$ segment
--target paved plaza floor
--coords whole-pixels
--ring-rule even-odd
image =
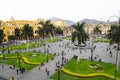
[[[3,67],[0,67],[0,76],[4,77],[8,79],[12,76],[17,80],[50,80],[49,77],[53,75],[56,71],[55,72],[56,67],[56,63],[60,62],[61,65],[62,61],[62,57],[61,53],[64,52],[64,57],[69,60],[75,55],[79,57],[81,59],[90,59],[91,54],[91,50],[89,48],[90,45],[88,43],[86,48],[80,49],[80,48],[75,46],[70,42],[66,40],[62,40],[64,41],[54,42],[56,43],[50,43],[46,45],[50,45],[49,52],[50,53],[54,53],[52,54],[56,53],[56,55],[53,60],[51,60],[47,63],[46,63],[42,66],[39,68],[39,65],[30,71],[28,72],[23,73],[25,74],[18,74],[17,76],[16,71],[16,70],[8,68],[10,67],[5,65],[4,64],[4,69]],[[111,50],[108,50],[106,49],[110,46],[109,45],[108,43],[94,43],[93,46],[96,46],[95,50],[93,52],[93,57],[94,60],[98,61],[100,59],[104,62],[111,63],[115,63],[116,52],[115,48],[114,50],[112,45],[110,49]],[[43,52],[44,50],[43,46],[42,46],[38,48],[35,48],[34,50],[39,51],[37,50],[39,50]],[[49,72],[49,75],[47,75],[46,69],[46,67]],[[112,58],[110,55],[110,51],[112,52]],[[29,49],[31,50],[29,51],[33,51],[33,50],[34,49]],[[96,56],[97,58],[98,59],[94,59]],[[120,59],[120,55],[119,58]],[[120,60],[118,61],[120,62]],[[0,65],[2,66],[2,64]]]

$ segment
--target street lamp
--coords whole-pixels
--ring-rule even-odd
[[[46,62],[48,62],[48,52],[49,52],[47,43],[46,41],[44,48],[44,52],[46,55]]]
[[[48,49],[47,47],[46,54],[46,62],[48,62]]]
[[[58,69],[58,80],[60,80],[60,65],[59,63],[57,67]]]
[[[93,61],[93,49],[94,51],[93,42],[93,34],[91,37],[91,41],[90,39],[91,43],[91,49],[90,47],[91,53],[91,61]]]
[[[44,48],[44,55],[46,53],[45,48],[46,44],[44,43],[43,42]]]
[[[64,56],[62,56],[62,62],[61,66],[63,66]]]
[[[62,51],[62,62],[61,66],[63,66],[64,62],[64,58],[63,54],[64,56],[64,51]]]
[[[17,55],[19,63],[18,62],[19,66],[19,69],[21,69],[21,63],[20,58],[21,60],[20,52],[17,51],[18,54]]]
[[[93,48],[91,48],[91,61],[93,61]]]
[[[5,62],[5,58],[4,51],[6,50],[3,50],[2,53],[3,57],[2,62]]]
[[[116,63],[114,76],[114,80],[116,80],[118,67],[119,65],[119,63],[118,58],[119,60],[118,56],[119,57],[118,53],[119,47],[119,44],[117,50],[118,48],[117,52],[116,57]],[[118,25],[120,28],[120,16],[112,15],[114,16],[109,17],[108,21],[109,23],[109,20],[113,17],[119,18],[118,19]],[[119,34],[118,33],[118,35],[119,35]]]

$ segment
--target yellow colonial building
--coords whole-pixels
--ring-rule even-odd
[[[40,19],[32,21],[30,20],[14,20],[14,19],[12,16],[11,19],[8,21],[4,21],[6,22],[1,21],[1,24],[0,29],[2,29],[3,30],[4,36],[3,42],[8,42],[8,37],[11,35],[15,35],[15,28],[22,29],[25,24],[29,24],[33,27],[34,37],[37,37],[39,35],[35,32],[39,29],[37,28],[41,25],[38,25],[38,22],[42,21],[43,23],[44,19],[38,18]],[[57,27],[59,27],[63,29],[66,25],[64,21],[62,20],[58,20],[56,21],[52,21],[53,25]]]
[[[2,29],[4,34],[4,37],[3,42],[8,42],[8,37],[11,35],[15,35],[15,28],[22,29],[25,24],[30,24],[33,28],[34,36],[35,38],[38,37],[38,34],[35,32],[39,29],[37,28],[41,25],[38,25],[38,22],[42,21],[43,23],[45,20],[40,18],[37,20],[14,20],[12,16],[11,19],[8,21],[2,22],[4,21],[0,21],[1,25],[0,23],[0,29]],[[86,33],[91,34],[93,33],[93,29],[97,26],[99,26],[101,31],[101,34],[107,34],[111,27],[110,24],[102,23],[104,22],[99,22],[99,24],[86,24],[85,27],[86,25],[85,29]],[[66,36],[71,36],[71,35],[74,30],[72,27],[68,27],[65,22],[64,20],[55,20],[50,22],[56,27],[60,27],[63,31],[63,35]]]

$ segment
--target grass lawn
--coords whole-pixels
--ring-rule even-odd
[[[12,45],[14,46],[9,46],[9,48],[3,48],[6,50],[13,50],[22,49],[26,49],[26,43],[22,43],[24,44]],[[29,42],[29,47],[30,49],[41,46],[41,44],[34,42]],[[0,51],[3,50],[1,47]]]
[[[57,40],[59,39],[55,37],[53,38],[49,38],[44,40],[43,42],[51,43],[59,41]]]
[[[66,37],[65,39],[67,40],[71,40],[71,37]]]
[[[27,58],[28,61],[32,62],[36,62],[41,63],[42,62],[46,62],[46,54],[41,53],[29,52],[30,53],[23,52],[25,53],[20,53],[21,56]],[[14,65],[18,67],[19,65],[18,66],[19,62],[19,58],[18,60],[17,55],[19,54],[15,53],[13,54],[5,54],[5,57],[16,57],[16,59],[6,59],[5,64],[10,65]],[[30,70],[36,66],[38,65],[35,65],[25,64],[22,59],[21,61],[21,66],[25,68],[26,70]],[[49,54],[48,56],[48,60],[52,59],[54,56],[55,55]],[[0,57],[0,62],[2,62],[2,60]]]
[[[64,68],[72,72],[80,74],[78,73],[82,74],[86,74],[97,73],[101,72],[99,73],[104,73],[112,75],[114,75],[114,71],[115,65],[114,64],[110,64],[101,62],[92,61],[92,62],[88,60],[80,60],[78,63],[76,59],[72,59],[71,61],[70,59],[70,63],[69,61],[65,66],[64,64]],[[104,77],[89,78],[79,78],[71,76],[68,75],[61,72],[61,80],[110,80]],[[100,69],[92,68],[90,66],[91,64],[95,64],[100,66]],[[53,80],[57,80],[57,73],[56,73],[51,77]],[[119,66],[117,77],[120,78],[120,75],[119,77],[120,73],[120,68]]]
[[[70,76],[66,74],[61,72],[60,75],[60,80],[108,80],[110,79],[101,78],[103,77],[90,78],[81,78]],[[56,73],[52,76],[52,80],[57,80],[58,77],[58,73]]]
[[[9,46],[9,48],[4,48],[5,50],[9,50],[7,49],[12,50],[10,49],[14,50],[21,49],[26,49],[26,43],[17,45]],[[41,44],[40,44],[37,42],[29,42],[29,47],[30,49],[35,48],[43,45]],[[57,42],[58,40],[58,38],[51,38],[53,39],[49,38],[43,41],[44,42],[48,41],[46,42],[48,43]],[[0,48],[0,51],[4,49]]]

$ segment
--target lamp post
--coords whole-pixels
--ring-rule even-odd
[[[46,53],[45,50],[45,48],[46,44],[44,43],[43,42],[44,50],[44,55]]]
[[[63,66],[64,56],[62,56],[62,62],[61,66]]]
[[[91,48],[91,61],[93,61],[93,48]]]
[[[5,62],[5,58],[4,51],[6,50],[3,50],[2,53],[3,57],[2,62]]]
[[[91,49],[90,47],[91,53],[91,61],[93,61],[93,48],[94,50],[93,45],[93,35],[91,35]]]
[[[64,51],[62,51],[62,62],[61,66],[63,66],[64,62],[63,64],[64,58],[63,54],[64,56]]]
[[[47,47],[46,54],[46,62],[48,62],[48,49]]]
[[[60,80],[60,64],[58,64],[57,68],[58,66],[58,80]]]
[[[19,69],[21,69],[21,60],[20,62],[21,57],[19,52],[17,51],[18,54],[17,55],[19,63],[18,62],[19,66]]]
[[[46,51],[44,51],[46,55],[46,62],[48,62],[48,49],[47,40],[44,46],[44,50]]]
[[[116,61],[115,64],[117,65],[115,66],[114,80],[116,80],[116,77],[117,77],[117,70],[118,70],[119,62],[118,60],[119,58],[118,58],[119,57],[118,50],[119,50],[119,45],[118,45],[118,47],[117,47]],[[113,16],[109,17],[109,19],[108,19],[108,23],[109,21],[112,17],[115,17],[118,18],[118,25],[120,27],[120,16],[113,15]],[[119,34],[118,34],[119,35]],[[118,43],[119,44],[119,43]]]

